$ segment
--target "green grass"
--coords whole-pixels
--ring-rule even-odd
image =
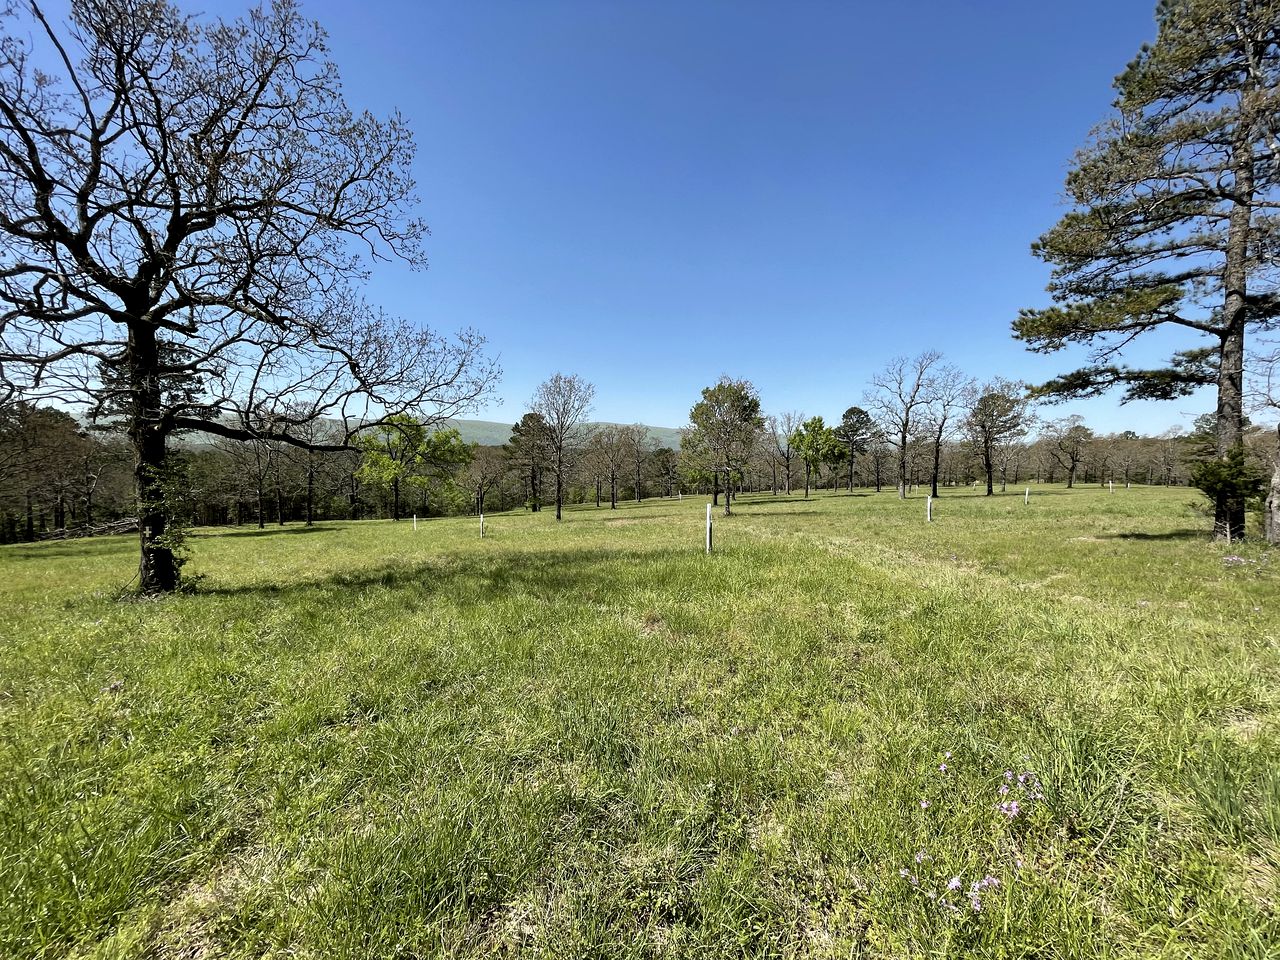
[[[1275,559],[1259,546],[1211,544],[1189,490],[1034,487],[1031,500],[948,491],[926,526],[923,498],[860,495],[744,498],[731,520],[717,520],[715,556],[701,554],[704,499],[572,509],[558,527],[550,514],[491,516],[482,542],[474,520],[346,524],[201,533],[187,573],[203,575],[197,592],[159,601],[117,600],[135,565],[128,538],[0,549],[0,957],[992,957],[1280,957],[1280,594]],[[967,889],[987,874],[998,879],[973,911]],[[1006,770],[1033,775],[1001,797]],[[1021,807],[1012,820],[995,808],[1012,797]]]

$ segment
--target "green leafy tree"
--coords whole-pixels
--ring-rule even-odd
[[[687,438],[691,452],[696,452],[691,462],[703,459],[712,476],[713,490],[713,504],[718,502],[719,478],[723,474],[725,485],[724,515],[729,517],[733,477],[748,459],[764,423],[760,400],[755,388],[749,381],[722,376],[715,385],[703,389],[701,400],[692,407],[690,413],[691,429]]]
[[[1024,385],[998,377],[974,393],[974,399],[966,415],[964,425],[970,441],[981,459],[986,481],[986,496],[994,494],[994,475],[998,451],[1022,438],[1029,428],[1028,401]]]
[[[1245,447],[1241,445],[1232,449],[1225,459],[1211,459],[1202,461],[1194,465],[1191,471],[1191,484],[1206,494],[1210,501],[1216,503],[1225,498],[1245,504],[1260,497],[1263,491],[1264,475],[1256,466],[1249,461]],[[1223,531],[1223,535],[1229,539],[1233,538],[1230,531]]]
[[[390,492],[392,499],[392,519],[401,520],[401,501],[402,487],[423,488],[432,481],[451,478],[454,470],[470,462],[473,451],[463,440],[456,429],[429,431],[426,425],[408,415],[398,415],[362,434],[358,441],[364,455],[357,475],[362,482]]]
[[[1055,268],[1049,288],[1058,305],[1021,312],[1013,333],[1038,352],[1056,351],[1076,342],[1092,345],[1091,364],[1038,387],[1041,395],[1058,398],[1093,396],[1118,385],[1125,399],[1182,397],[1200,386],[1216,384],[1215,453],[1223,462],[1242,441],[1242,384],[1247,330],[1274,323],[1280,311],[1274,280],[1280,172],[1280,9],[1275,0],[1161,0],[1156,11],[1158,35],[1116,80],[1115,114],[1077,156],[1065,185],[1075,208],[1033,246],[1034,252]],[[1200,342],[1173,354],[1167,366],[1137,370],[1118,363],[1123,348],[1143,334],[1163,328],[1182,328]],[[1244,504],[1223,484],[1215,507],[1216,527],[1233,538],[1244,531]]]
[[[528,412],[512,427],[512,435],[504,450],[511,465],[520,471],[525,480],[526,490],[526,502],[531,512],[539,512],[541,508],[543,473],[551,457],[550,438],[547,422],[537,412]]]
[[[867,452],[877,431],[876,425],[870,413],[861,407],[853,405],[844,412],[840,424],[833,428],[837,439],[843,444],[849,465],[848,486],[851,493],[854,489],[855,469],[857,457]]]
[[[811,480],[822,464],[838,462],[843,459],[845,447],[833,430],[827,427],[821,416],[815,416],[805,421],[792,437],[791,442],[798,452],[805,467],[805,499],[809,496]]]

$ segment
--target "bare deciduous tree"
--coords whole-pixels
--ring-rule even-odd
[[[556,521],[562,520],[564,482],[568,472],[586,439],[585,422],[594,398],[595,387],[577,375],[566,376],[558,372],[537,387],[531,406],[533,411],[541,416],[546,426],[546,434],[555,476]]]
[[[781,464],[782,468],[785,493],[789,496],[791,492],[793,465],[797,453],[791,442],[792,437],[800,427],[806,418],[799,411],[789,411],[776,415],[768,416],[766,426],[772,439],[775,464]],[[777,493],[776,479],[772,492]]]
[[[171,590],[179,569],[165,532],[170,518],[163,482],[170,435],[196,430],[227,439],[309,445],[300,428],[323,417],[339,424],[342,447],[363,427],[407,410],[431,423],[465,410],[487,390],[497,373],[473,331],[449,338],[382,314],[363,303],[352,284],[365,278],[367,261],[394,258],[420,265],[425,225],[414,216],[413,137],[397,115],[385,121],[348,109],[321,30],[285,0],[229,23],[193,19],[164,0],[73,0],[69,22],[56,25],[35,1],[0,12],[0,367],[4,391],[80,404],[92,415],[121,419],[133,447],[141,532],[140,587],[146,591]]]
[[[931,497],[939,497],[938,484],[943,445],[958,432],[960,425],[959,413],[966,399],[973,390],[974,382],[954,366],[944,365],[935,368],[930,377],[930,388],[928,397],[922,412],[922,427],[927,430],[932,450]]]
[[[890,361],[886,368],[872,377],[873,389],[866,394],[865,401],[884,429],[887,441],[896,449],[898,464],[899,497],[905,499],[908,483],[908,446],[918,425],[922,411],[931,394],[933,373],[941,358],[941,354],[935,351],[927,351],[914,358],[898,357]]]

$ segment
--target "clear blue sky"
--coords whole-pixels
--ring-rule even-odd
[[[488,336],[506,371],[497,403],[477,415],[515,421],[538,382],[556,370],[581,374],[598,386],[597,419],[681,426],[700,389],[724,372],[756,382],[767,410],[797,409],[833,418],[860,399],[870,375],[892,355],[936,348],[972,375],[1042,379],[1084,362],[1083,354],[1042,357],[1028,353],[1008,332],[1019,307],[1046,304],[1047,268],[1029,254],[1029,243],[1061,216],[1063,179],[1072,154],[1110,107],[1111,80],[1154,33],[1154,0],[1112,0],[877,3],[609,2],[351,2],[304,0],[304,12],[325,25],[352,106],[380,113],[399,108],[416,133],[422,212],[432,228],[427,272],[381,268],[369,294],[389,308],[443,329],[472,325]],[[1097,429],[1159,431],[1211,407],[1205,397],[1121,408],[1113,397],[1047,412],[1082,412]],[[1158,358],[1172,339],[1130,355],[1138,363]],[[244,6],[220,0],[204,9],[224,13]]]

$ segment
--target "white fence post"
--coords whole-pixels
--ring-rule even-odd
[[[485,522],[484,515],[480,513],[479,520],[479,525],[480,537],[483,539],[485,535]]]
[[[932,507],[933,497],[928,495],[926,503],[926,516],[927,522],[932,522]]]
[[[1025,492],[1024,499],[1024,504],[1029,504],[1029,499],[1030,489],[1031,488],[1027,487]]]
[[[707,554],[712,554],[712,527],[713,523],[712,516],[712,505],[707,503],[706,510],[706,522],[705,545],[705,550]]]
[[[413,529],[416,533],[417,527],[417,518],[415,513],[413,516]]]

